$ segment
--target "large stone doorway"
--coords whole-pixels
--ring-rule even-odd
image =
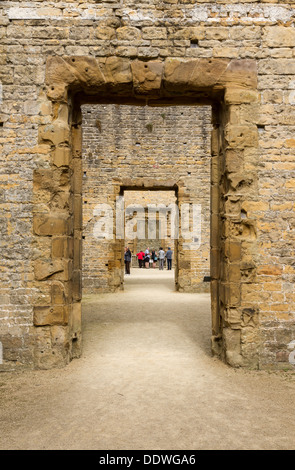
[[[256,240],[255,221],[249,219],[242,205],[256,198],[256,169],[254,156],[257,145],[256,105],[258,101],[255,62],[246,60],[205,59],[152,61],[128,60],[111,57],[100,59],[81,57],[53,57],[47,61],[47,99],[53,104],[52,124],[40,128],[40,142],[50,143],[48,167],[35,171],[35,193],[34,230],[40,248],[44,243],[43,258],[35,261],[35,288],[40,294],[34,308],[35,346],[35,367],[61,366],[81,353],[81,252],[82,230],[82,125],[81,106],[86,103],[144,104],[150,106],[162,106],[182,104],[212,105],[213,126],[211,150],[211,232],[210,239],[212,319],[212,351],[233,366],[257,366],[259,345],[256,304],[243,299],[243,286],[251,287],[255,282],[255,248]],[[113,185],[113,194],[108,203],[114,204],[122,186],[139,185],[131,176],[129,181],[119,181]],[[121,247],[115,242],[113,248],[113,257],[110,261],[115,268]],[[42,190],[47,193],[52,189],[55,197],[42,201]],[[179,188],[178,196],[183,196],[183,188]],[[144,184],[149,187],[148,179]]]

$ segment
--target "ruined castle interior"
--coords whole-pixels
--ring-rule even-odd
[[[146,215],[149,204],[176,204],[178,208],[199,207],[199,231],[190,241],[181,234],[173,243],[174,250],[175,290],[185,293],[207,293],[211,304],[211,353],[233,367],[281,370],[295,367],[290,358],[295,347],[294,246],[294,128],[295,122],[294,9],[289,1],[255,2],[144,1],[139,5],[131,1],[111,2],[56,2],[4,2],[0,14],[1,63],[0,75],[1,95],[0,134],[1,166],[0,194],[1,202],[1,319],[0,338],[3,354],[1,370],[62,368],[82,354],[82,295],[118,292],[124,289],[124,245],[130,246],[133,253],[152,243],[117,236],[112,225],[110,239],[103,239],[97,234],[103,204],[116,219],[117,201],[123,195],[125,208],[135,203],[143,207]],[[156,238],[156,246],[172,244],[171,233],[167,239]]]

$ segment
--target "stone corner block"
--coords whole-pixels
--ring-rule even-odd
[[[55,306],[34,306],[34,325],[37,326],[66,325],[68,322],[68,307],[63,305],[59,305]]]
[[[36,235],[44,236],[61,235],[70,235],[70,219],[68,215],[60,214],[62,215],[40,214],[35,214],[33,220],[33,228]]]

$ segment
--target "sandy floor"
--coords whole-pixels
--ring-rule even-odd
[[[208,294],[182,294],[173,291],[173,273],[134,269],[127,279],[124,293],[89,296],[84,299],[84,346],[82,358],[74,361],[64,370],[34,371],[0,374],[1,431],[0,449],[68,449],[135,450],[265,449],[295,449],[295,422],[294,417],[295,373],[233,370],[210,355],[210,300]]]

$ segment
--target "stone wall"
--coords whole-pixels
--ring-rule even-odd
[[[209,257],[210,227],[210,152],[211,108],[207,106],[200,107],[182,106],[157,107],[116,105],[83,105],[83,192],[84,196],[83,211],[83,253],[84,261],[83,265],[84,293],[118,289],[121,285],[114,282],[114,270],[109,269],[109,260],[112,255],[112,241],[97,239],[94,229],[100,218],[94,214],[98,205],[112,200],[115,183],[131,177],[135,180],[150,178],[154,184],[164,179],[171,181],[171,186],[187,186],[186,203],[201,205],[202,216],[200,246],[196,244],[197,248],[187,249],[186,257],[189,264],[189,269],[179,269],[176,277],[178,281],[177,288],[183,291],[208,292],[209,285],[203,278],[210,275]],[[172,198],[166,195],[169,191],[152,191],[150,196],[143,190],[144,199],[138,194],[135,202],[145,205],[155,203],[168,205]],[[127,192],[126,204],[132,203]],[[175,262],[177,267],[177,258],[175,252]]]
[[[0,303],[1,339],[4,351],[4,369],[23,366],[44,368],[64,365],[76,354],[75,349],[80,340],[80,293],[71,287],[79,272],[78,258],[73,258],[73,246],[78,246],[81,228],[77,215],[75,229],[66,214],[71,213],[73,203],[79,213],[78,171],[73,185],[69,143],[75,143],[79,122],[75,120],[71,135],[67,125],[71,121],[65,101],[66,91],[74,92],[80,82],[89,93],[97,77],[85,77],[84,59],[78,62],[78,69],[64,67],[68,56],[96,58],[108,72],[104,77],[109,91],[115,85],[118,96],[129,71],[125,64],[112,83],[117,60],[139,61],[133,69],[133,80],[129,96],[139,94],[153,96],[162,94],[160,70],[165,64],[164,90],[174,101],[185,92],[187,101],[199,92],[205,101],[221,103],[222,116],[216,110],[212,143],[214,185],[212,198],[218,237],[212,241],[211,257],[221,261],[211,266],[214,305],[220,308],[213,327],[215,342],[221,341],[223,358],[230,364],[263,368],[292,367],[288,359],[295,335],[294,252],[295,123],[294,6],[292,1],[177,1],[111,1],[51,1],[2,1],[0,13],[0,142],[1,158],[0,194],[1,212]],[[257,71],[257,84],[244,64],[239,68],[240,61],[251,61]],[[46,62],[52,56],[56,58],[54,69],[50,69],[45,80]],[[78,158],[74,158],[75,169],[79,167]],[[208,84],[207,91],[200,84]]]

